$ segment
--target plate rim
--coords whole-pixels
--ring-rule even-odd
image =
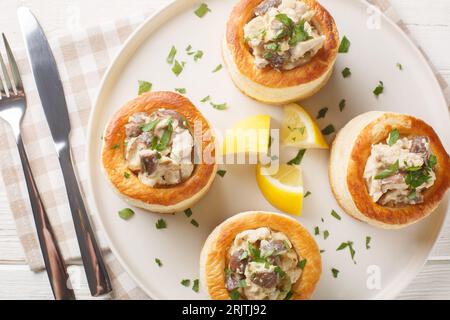
[[[108,83],[114,76],[115,69],[126,64],[129,59],[126,54],[134,44],[139,48],[142,42],[138,39],[159,15],[165,13],[173,15],[177,14],[176,10],[200,2],[200,0],[170,0],[167,4],[163,5],[157,9],[144,20],[130,35],[112,59],[102,78],[95,95],[89,117],[87,128],[87,147],[85,152],[87,161],[87,180],[88,192],[92,195],[94,189],[92,177],[94,163],[90,160],[96,157],[93,154],[99,150],[93,150],[92,139],[96,137],[94,130],[96,118],[101,105],[104,93],[107,88]],[[392,282],[384,289],[372,297],[372,299],[395,299],[411,282],[423,268],[442,233],[444,226],[449,218],[450,196],[443,198],[447,200],[445,211],[439,225],[433,228],[435,234],[432,245],[424,252],[425,256],[420,258],[420,262],[414,262],[410,270],[403,275],[397,275],[398,280]],[[416,55],[421,61],[432,82],[431,85],[438,89],[441,104],[446,107],[443,111],[448,111],[447,103],[443,91],[431,66],[423,52],[419,50],[418,45],[396,23],[377,7],[365,0],[355,0],[366,6],[375,7],[386,22],[396,29]],[[141,282],[113,244],[110,236],[105,227],[102,216],[99,212],[97,201],[93,196],[90,206],[90,212],[96,217],[96,221],[99,226],[111,252],[134,282],[152,299],[159,300],[158,295],[153,292]],[[155,26],[157,28],[165,23]]]

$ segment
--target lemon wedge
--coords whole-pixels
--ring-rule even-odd
[[[271,168],[259,165],[256,166],[256,179],[259,187],[262,193],[268,202],[281,211],[294,215],[301,216],[304,192],[302,177],[302,171],[300,166],[281,164],[276,173],[272,174]]]
[[[311,148],[328,149],[329,147],[320,130],[316,122],[302,107],[297,104],[290,104],[284,107],[284,116],[281,128],[281,144],[287,146],[293,146],[301,148]]]
[[[249,117],[238,122],[230,129],[226,131],[222,151],[224,155],[248,153],[261,154],[267,154],[269,146],[270,132],[270,123],[271,119],[269,115],[258,115]]]

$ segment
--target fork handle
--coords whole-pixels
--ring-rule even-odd
[[[90,221],[83,199],[72,162],[70,147],[68,143],[64,143],[64,145],[59,151],[59,159],[65,183],[75,229],[85,271],[90,291],[92,296],[98,296],[103,295],[112,291],[110,280],[101,252],[95,238],[95,235],[91,226]]]
[[[61,254],[48,217],[38,191],[29,163],[24,147],[21,135],[19,134],[16,140],[25,178],[37,231],[39,241],[46,269],[54,296],[56,300],[75,300],[75,295],[73,290],[69,287],[70,281],[63,258]]]

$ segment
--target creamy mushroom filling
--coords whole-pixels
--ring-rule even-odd
[[[423,192],[434,184],[436,177],[434,170],[437,160],[436,156],[432,154],[428,137],[422,136],[412,136],[400,138],[399,132],[395,129],[390,134],[386,142],[373,145],[371,149],[371,154],[367,161],[364,173],[364,178],[370,195],[374,201],[384,206],[399,206],[423,203],[424,199]]]
[[[126,146],[125,157],[129,169],[136,174],[141,182],[152,187],[159,186],[165,186],[178,184],[188,179],[194,170],[194,166],[192,161],[194,144],[193,143],[193,136],[189,130],[189,126],[186,119],[176,111],[164,109],[161,109],[149,115],[145,112],[133,114],[130,118],[125,127],[126,133],[126,138],[125,142]]]
[[[293,284],[299,279],[302,273],[302,261],[285,234],[281,232],[276,232],[268,228],[265,227],[257,229],[244,231],[238,234],[229,250],[227,258],[226,281],[226,287],[232,299],[263,300],[282,300],[292,295],[291,289]]]
[[[296,0],[264,0],[255,10],[255,17],[244,26],[244,34],[245,40],[250,47],[255,58],[255,63],[257,68],[264,68],[268,66],[281,70],[289,70],[306,63],[322,48],[326,39],[313,24],[312,20],[315,15],[315,11],[310,9],[309,6],[302,1]]]

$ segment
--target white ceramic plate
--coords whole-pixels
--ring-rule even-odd
[[[137,95],[137,80],[147,80],[153,83],[153,90],[172,90],[179,87],[187,88],[187,95],[219,131],[230,127],[238,120],[255,114],[271,114],[275,127],[280,123],[283,108],[260,104],[244,96],[233,85],[225,69],[212,74],[216,65],[222,63],[220,48],[227,18],[235,1],[212,0],[207,2],[212,11],[201,19],[193,14],[199,1],[178,0],[172,3],[149,19],[131,37],[105,76],[91,117],[88,141],[89,177],[92,196],[95,200],[96,212],[106,234],[113,252],[133,278],[151,297],[161,299],[192,299],[207,298],[204,293],[196,293],[180,284],[181,279],[198,279],[198,259],[204,241],[215,226],[236,213],[249,210],[261,210],[276,211],[261,195],[255,181],[253,166],[228,166],[225,178],[217,177],[211,190],[193,210],[193,216],[201,226],[195,228],[184,214],[164,216],[135,209],[137,214],[129,221],[120,220],[117,211],[128,206],[111,189],[101,171],[101,136],[109,118],[127,101]],[[422,56],[401,30],[383,16],[379,17],[380,29],[369,29],[366,24],[374,21],[373,12],[365,2],[357,0],[321,0],[335,18],[341,36],[346,35],[351,41],[350,53],[339,55],[334,73],[328,85],[319,94],[301,103],[314,117],[324,105],[330,109],[325,119],[318,121],[322,128],[331,123],[339,128],[356,115],[371,110],[382,110],[413,114],[430,123],[439,134],[449,151],[450,123],[447,107],[433,74]],[[448,208],[448,197],[429,218],[408,228],[397,231],[380,230],[354,220],[340,210],[330,190],[327,174],[328,151],[308,150],[303,162],[305,187],[313,193],[305,201],[303,216],[298,220],[312,232],[316,226],[331,233],[326,241],[322,236],[314,236],[323,252],[323,274],[314,295],[315,299],[350,299],[393,298],[411,281],[423,265],[437,238]],[[172,44],[179,50],[176,58],[187,62],[185,69],[178,78],[165,61]],[[208,94],[216,102],[227,102],[230,107],[228,111],[219,111],[199,101]],[[352,262],[348,251],[335,251],[343,241],[354,241],[357,265]],[[189,44],[195,49],[202,49],[206,55],[196,63],[184,51]],[[372,93],[380,79],[385,83],[385,91],[377,100]],[[168,222],[168,229],[157,230],[154,223],[162,217]],[[381,277],[380,288],[373,288],[370,274]],[[351,67],[352,77],[345,79],[340,74],[345,66]],[[343,112],[339,112],[338,103],[344,97],[348,104]],[[340,222],[329,215],[333,208],[343,217]],[[370,251],[365,248],[365,236],[372,238]],[[332,278],[331,267],[340,270],[338,278]],[[287,159],[297,150],[283,150]],[[157,267],[154,258],[162,259],[163,267]],[[403,65],[403,72],[396,67],[397,61]]]

